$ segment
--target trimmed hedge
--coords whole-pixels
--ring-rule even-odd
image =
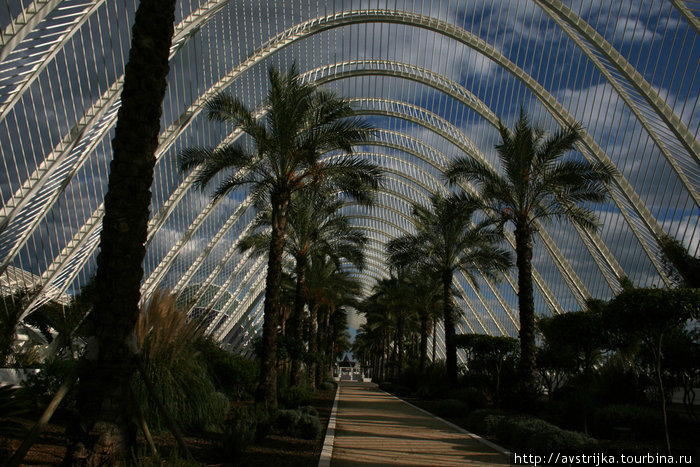
[[[564,430],[541,419],[523,416],[508,416],[502,413],[487,410],[473,411],[467,419],[468,426],[479,434],[496,437],[500,442],[512,450],[534,452],[579,451],[596,447],[597,441],[589,436],[582,433]]]

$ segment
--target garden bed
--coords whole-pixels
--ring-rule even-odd
[[[246,448],[236,461],[234,465],[259,466],[317,466],[322,448],[324,437],[314,440],[307,440],[271,434],[259,443]],[[60,419],[50,424],[24,459],[24,465],[39,466],[54,466],[60,463],[64,456],[66,447],[65,429]],[[185,441],[195,460],[197,465],[226,466],[234,464],[223,457],[219,447],[221,434],[212,433],[207,436],[186,436]],[[327,426],[335,395],[335,389],[331,390],[320,390],[314,393],[311,405],[316,408],[324,433]],[[174,457],[170,455],[176,443],[172,435],[165,433],[160,435],[155,435],[154,439],[162,458],[166,460],[167,465],[171,465]],[[22,436],[6,440],[13,453],[22,442]],[[19,420],[28,432],[36,419]],[[140,440],[140,452],[147,453],[147,447],[144,441]],[[144,460],[143,465],[157,465],[151,460]]]

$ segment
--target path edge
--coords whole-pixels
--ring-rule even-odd
[[[379,389],[379,390],[396,399],[412,407],[425,414],[435,418],[446,424],[452,428],[475,439],[485,445],[495,450],[504,455],[511,456],[511,452],[500,446],[484,438],[461,427],[434,414],[426,410],[400,398],[383,390]]]
[[[339,382],[336,386],[336,392],[332,409],[329,419],[321,453],[319,460],[318,467],[329,467],[331,462],[335,436],[336,419],[338,406],[340,387]]]

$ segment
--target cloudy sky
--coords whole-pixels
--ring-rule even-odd
[[[699,209],[687,187],[697,192],[700,185],[697,157],[603,54],[591,47],[587,55],[569,35],[588,48],[587,38],[556,23],[543,3],[529,0],[497,1],[296,1],[292,2],[231,0],[213,12],[199,11],[201,0],[180,0],[175,33],[184,40],[173,53],[162,122],[163,140],[153,188],[153,214],[158,213],[185,177],[176,170],[176,153],[191,145],[218,146],[233,129],[211,123],[200,112],[200,97],[224,89],[256,109],[266,92],[266,69],[272,64],[285,69],[295,62],[301,72],[313,71],[309,79],[328,78],[327,87],[353,99],[382,132],[375,143],[357,150],[404,175],[392,175],[391,188],[401,196],[383,195],[379,200],[408,214],[409,201],[424,202],[426,193],[415,180],[439,190],[440,168],[467,148],[498,167],[494,146],[499,141],[491,117],[512,124],[521,105],[536,123],[551,131],[570,118],[581,123],[597,146],[614,162],[656,224],[697,253],[700,244]],[[109,89],[122,74],[136,0],[105,1],[65,0],[0,63],[0,202],[11,207],[19,188],[39,172],[47,177],[0,232],[0,258],[7,264],[41,275],[60,266],[68,242],[81,240],[81,227],[97,215],[105,188],[118,93]],[[700,55],[695,32],[667,1],[584,1],[564,2],[629,62],[679,119],[696,145],[700,120],[698,66]],[[211,249],[206,247],[245,198],[246,191],[237,191],[204,216],[199,215],[210,203],[210,194],[189,189],[153,236],[144,266],[147,278],[170,253],[174,258],[160,284],[173,288],[199,257],[202,261],[189,283],[211,280],[221,285],[237,269],[237,256],[216,269],[253,214],[247,210]],[[653,246],[653,235],[630,201],[616,188],[622,207],[613,202],[591,207],[601,216],[599,236],[624,271],[640,286],[662,283],[640,241]],[[571,226],[556,224],[545,228],[591,296],[608,297],[613,291],[602,275],[610,273]],[[580,301],[564,280],[549,251],[538,240],[534,264],[562,309],[575,309]],[[466,317],[477,331],[495,332],[489,310],[511,334],[515,329],[490,288],[482,283],[483,302],[461,278],[457,280],[487,329],[482,329],[475,318]],[[76,256],[58,286],[77,290],[94,270],[94,247]],[[380,205],[364,216],[392,221],[367,224],[391,234],[411,228],[409,220]],[[6,28],[29,1],[0,0],[0,26]],[[511,308],[517,298],[508,281],[496,286]],[[230,281],[241,301],[250,290],[240,279]],[[373,243],[379,265],[385,236],[378,235]],[[539,292],[537,298],[540,313],[552,312]],[[342,71],[374,70],[374,74],[352,77]],[[554,114],[547,99],[562,105],[564,110]],[[438,84],[453,89],[453,97],[434,87]],[[42,164],[49,157],[57,157],[56,165]],[[186,231],[190,237],[187,243],[178,243]],[[683,186],[677,170],[684,174],[687,186]],[[607,77],[618,80],[617,90]],[[365,277],[382,273],[377,268]]]

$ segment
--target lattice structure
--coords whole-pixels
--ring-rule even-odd
[[[146,298],[159,286],[183,292],[195,313],[207,313],[210,333],[232,346],[245,346],[260,327],[266,262],[236,252],[237,241],[255,216],[245,188],[218,202],[192,188],[193,177],[177,174],[177,152],[194,145],[213,146],[246,138],[234,129],[210,123],[201,112],[207,99],[224,89],[260,112],[270,64],[286,70],[295,61],[305,79],[352,99],[354,107],[380,129],[373,141],[355,151],[386,169],[387,181],[374,208],[347,204],[344,210],[370,237],[367,266],[362,272],[347,266],[369,291],[375,281],[388,275],[383,250],[389,240],[413,229],[410,219],[411,202],[425,202],[432,193],[448,191],[440,172],[453,159],[465,153],[499,168],[493,147],[500,141],[495,127],[499,119],[510,125],[521,107],[546,129],[581,121],[586,131],[578,152],[586,159],[612,162],[619,169],[609,204],[595,207],[603,227],[591,235],[566,224],[540,225],[534,252],[536,308],[542,316],[579,308],[588,297],[609,298],[624,274],[640,285],[667,285],[655,240],[665,233],[680,240],[696,255],[700,247],[700,152],[699,10],[695,1],[667,0],[588,2],[549,0],[364,0],[179,0],[158,152],[142,292]],[[133,17],[139,0],[0,0],[0,282],[41,291],[24,313],[45,301],[76,292],[94,273],[111,149]],[[514,272],[499,284],[480,277],[477,291],[460,275],[455,280],[459,306],[466,312],[458,330],[492,334],[517,335],[517,283]]]

